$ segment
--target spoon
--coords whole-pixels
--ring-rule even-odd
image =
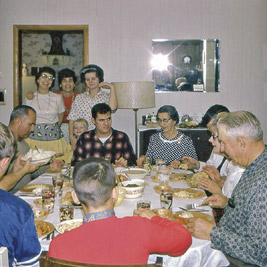
[[[41,153],[37,147],[35,144],[35,147],[39,154],[40,153]]]

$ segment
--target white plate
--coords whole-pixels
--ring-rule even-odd
[[[56,225],[56,227],[55,227],[57,231],[61,234],[65,232],[66,231],[68,231],[76,228],[80,226],[81,225],[82,225],[83,220],[81,219],[72,219],[74,220],[70,220],[64,221]]]
[[[31,150],[21,159],[25,161],[31,157],[32,157],[31,163],[34,164],[41,163],[41,162],[45,164],[49,162],[51,159],[56,153],[53,151],[43,151],[39,154],[32,150]],[[43,152],[43,156],[42,154]]]

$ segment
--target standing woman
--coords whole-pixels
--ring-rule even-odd
[[[142,167],[145,157],[152,159],[152,164],[155,164],[155,160],[161,158],[166,160],[166,165],[171,165],[173,162],[178,161],[185,156],[189,156],[197,159],[197,155],[193,143],[192,139],[188,136],[177,130],[175,126],[179,121],[179,116],[176,108],[170,105],[164,105],[158,110],[157,115],[157,121],[161,128],[161,131],[152,135],[149,141],[148,149],[145,156],[143,154],[137,161],[138,167]]]
[[[48,67],[42,67],[36,75],[35,79],[37,86],[37,92],[34,93],[34,98],[30,100],[26,98],[26,104],[34,108],[36,111],[37,118],[36,119],[36,124],[34,128],[34,132],[30,134],[26,140],[32,149],[36,149],[36,146],[41,149],[54,151],[57,153],[64,153],[66,149],[67,144],[60,127],[62,123],[65,109],[63,99],[60,95],[50,92],[50,89],[54,86],[55,78],[55,72],[52,68]]]
[[[65,107],[65,110],[63,120],[61,127],[61,129],[68,144],[69,142],[70,144],[69,135],[69,122],[67,118],[71,109],[71,106],[74,101],[75,97],[79,94],[76,92],[74,92],[75,86],[77,79],[74,71],[70,69],[66,68],[58,72],[58,82],[60,90],[57,93],[62,95]]]
[[[74,149],[76,145],[76,139],[73,134],[73,122],[80,118],[87,120],[89,126],[88,130],[94,129],[95,127],[91,120],[92,116],[91,114],[91,110],[94,105],[98,103],[106,103],[110,106],[112,111],[115,112],[117,108],[117,101],[116,90],[114,86],[110,83],[104,82],[104,72],[98,65],[91,64],[84,67],[81,72],[80,77],[86,91],[76,97],[72,105],[70,113],[67,118],[69,121],[69,135],[72,148]],[[111,90],[109,92],[105,92],[102,88]]]

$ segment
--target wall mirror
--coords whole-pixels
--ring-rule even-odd
[[[57,72],[64,68],[68,68],[74,70],[77,76],[77,81],[79,81],[79,74],[82,67],[88,64],[88,25],[13,25],[14,49],[14,106],[25,103],[23,102],[28,91],[36,91],[35,76],[41,66],[50,66]],[[76,91],[82,91],[82,86],[79,82],[76,85]],[[54,86],[53,91],[58,90],[57,79]]]
[[[202,92],[219,92],[220,86],[220,41],[217,39],[199,39],[177,40],[155,39],[152,42],[152,50],[153,58],[151,62],[152,68],[152,76],[156,87],[156,91],[179,91]]]

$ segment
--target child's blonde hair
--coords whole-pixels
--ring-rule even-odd
[[[76,124],[79,123],[84,123],[86,130],[88,130],[88,125],[89,127],[87,120],[83,119],[84,118],[80,118],[76,120],[75,120],[73,124],[73,129],[74,129]]]

